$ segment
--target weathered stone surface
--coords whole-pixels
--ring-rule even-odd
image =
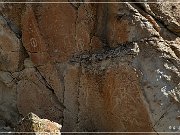
[[[108,4],[110,12],[108,22],[108,40],[109,44],[113,47],[117,47],[120,44],[130,42],[137,41],[141,39],[146,38],[153,36],[158,36],[158,32],[154,29],[152,24],[143,16],[131,5],[127,3],[123,3],[119,4]]]
[[[37,20],[39,28],[39,30],[43,38],[45,43],[48,47],[47,48],[51,58],[55,61],[58,62],[62,62],[66,61],[70,58],[71,58],[73,54],[97,50],[102,47],[100,43],[96,45],[92,44],[92,39],[95,34],[96,28],[96,17],[97,9],[95,4],[82,4],[78,6],[78,11],[74,8],[73,4],[43,4],[36,9],[35,12],[39,17]],[[53,32],[52,29],[56,29]],[[45,27],[47,26],[47,23],[49,27]],[[54,12],[54,14],[50,13]],[[50,19],[53,18],[55,19]]]
[[[103,46],[100,44],[96,44],[96,46],[90,43],[92,43],[92,39],[95,34],[96,26],[96,9],[97,11],[96,5],[90,4],[83,4],[78,8],[78,12],[76,26],[76,42],[79,52],[86,51],[96,50],[96,48],[100,48]]]
[[[28,134],[30,134],[34,133],[35,134],[39,132],[41,134],[45,134],[49,133],[53,135],[61,135],[60,130],[62,126],[57,123],[49,121],[51,120],[45,119],[41,119],[36,115],[34,113],[30,113],[22,119],[18,125],[16,131],[19,132],[33,132]]]
[[[126,64],[114,65],[110,65],[113,63],[107,63],[107,65],[103,65],[106,63],[102,63],[101,67],[95,71],[89,71],[77,65],[69,65],[65,75],[65,99],[64,103],[68,109],[73,112],[64,111],[64,130],[69,131],[86,131],[95,131],[93,130],[102,131],[152,131],[150,121],[147,110],[143,102],[142,95],[137,75],[133,68]],[[106,66],[106,70],[100,69]],[[67,100],[71,98],[71,101]]]
[[[41,75],[33,68],[28,68],[24,70],[23,71],[19,76],[20,80],[17,85],[18,92],[17,95],[17,104],[20,115],[21,114],[24,116],[28,114],[30,112],[36,113],[38,116],[52,120],[58,122],[60,122],[62,118],[62,114],[63,108],[60,104],[59,100],[57,98],[54,93],[49,86],[46,81],[44,81]]]
[[[4,83],[5,85],[10,87],[14,84],[14,80],[12,74],[8,72],[6,72],[0,71],[0,81]]]
[[[64,110],[64,115],[63,130],[68,131],[77,131],[78,126],[78,122],[79,104],[80,104],[78,100],[79,96],[80,80],[81,69],[80,69],[79,65],[69,65],[66,70],[64,77],[65,92],[64,95],[64,104],[68,109],[68,110]],[[71,111],[68,111],[69,109]],[[69,100],[70,99],[72,100]]]
[[[102,42],[98,37],[94,36],[91,38],[91,42],[90,45],[92,49],[92,52],[96,52],[101,50],[103,46],[103,43]]]
[[[44,41],[40,33],[36,18],[33,10],[31,5],[29,5],[26,7],[26,11],[22,18],[22,26],[23,38],[22,36],[23,41],[23,45],[29,53],[40,53],[47,52],[47,46]],[[29,27],[28,28],[28,29],[25,28]]]
[[[77,15],[75,14],[77,14],[74,8],[69,4],[44,4],[40,6],[36,12],[40,17],[39,16],[38,22],[40,31],[45,41],[45,42],[48,46],[49,53],[52,58],[56,61],[59,62],[67,60],[68,58],[72,56],[72,54],[76,52],[78,48],[77,47],[75,41],[76,36],[75,35],[76,31],[75,26]]]
[[[0,3],[0,9],[1,15],[3,15],[6,19],[8,22],[8,26],[9,24],[11,28],[17,32],[17,34],[20,34],[19,36],[21,36],[20,30],[21,26],[21,20],[22,14],[25,8],[25,4],[23,3]],[[23,2],[25,0],[19,0],[19,2]],[[6,2],[11,1],[9,2],[13,2],[11,0],[7,0]]]
[[[35,65],[40,73],[41,73],[45,80],[48,84],[53,90],[57,96],[60,101],[62,101],[63,93],[61,86],[60,79],[58,78],[58,74],[56,69],[53,63],[54,63],[49,54],[48,51],[47,47],[40,33],[38,25],[32,8],[30,5],[27,8],[25,13],[22,19],[23,40],[23,44],[26,49],[27,50],[32,61]],[[25,29],[28,27],[30,29]]]
[[[3,16],[0,20],[0,90],[0,121],[3,121],[0,127],[8,127],[13,128],[20,114],[24,116],[31,112],[38,114],[38,116],[55,121],[63,125],[62,131],[124,131],[122,132],[130,131],[157,132],[174,132],[179,131],[180,78],[180,59],[179,16],[179,4],[159,1],[159,3],[142,3],[147,0],[136,0],[124,3],[74,3],[70,0],[70,3],[56,4],[44,4],[40,3],[34,4],[27,4],[12,6],[12,11],[6,8],[7,4],[0,8]],[[86,0],[86,2],[92,2],[92,0]],[[140,3],[131,3],[135,1]],[[11,12],[15,10],[16,14]],[[154,2],[158,0],[150,0]],[[107,2],[114,2],[110,0]]]
[[[97,128],[101,131],[152,131],[149,118],[148,113],[141,98],[141,92],[138,83],[137,74],[129,67],[125,65],[119,65],[119,67],[110,67],[104,72],[100,74],[96,74],[85,72],[81,77],[81,83],[82,87],[80,90],[80,97],[79,99],[80,105],[79,119],[80,123],[79,124],[80,128],[85,129],[92,131]],[[97,122],[96,118],[100,118]],[[109,125],[106,124],[108,121]]]
[[[139,54],[137,58],[134,59],[134,65],[137,70],[142,74],[141,87],[142,85],[144,93],[146,101],[149,105],[150,113],[152,116],[152,124],[154,125],[154,129],[157,131],[162,132],[173,131],[178,130],[178,126],[179,120],[177,120],[177,116],[179,115],[179,97],[179,90],[177,90],[179,86],[180,75],[179,72],[179,64],[178,62],[179,60],[171,49],[168,45],[167,43],[160,41],[162,42],[155,41],[158,39],[151,39],[150,41],[139,43],[140,50],[143,48],[144,51]],[[173,125],[177,128],[175,130],[168,128],[172,125]],[[163,52],[161,53],[157,52],[156,50],[160,50]],[[176,59],[177,63],[173,60],[174,59]]]
[[[150,6],[152,11],[155,15],[156,18],[162,22],[165,26],[166,27],[171,31],[178,35],[179,37],[180,35],[180,16],[179,18],[180,14],[180,3],[179,5],[178,0],[174,0],[174,1],[170,3],[166,0],[164,0],[166,1],[162,3],[158,3],[150,4]],[[158,2],[158,0],[154,0],[152,1]]]
[[[22,67],[23,59],[24,59],[22,46],[20,41],[16,36],[11,30],[7,24],[7,23],[3,17],[1,15],[0,20],[0,28],[1,26],[0,33],[0,70],[8,71],[12,72],[20,70]]]
[[[179,45],[180,39],[176,39],[178,40],[172,43],[169,43],[171,48],[174,52],[176,56],[180,59],[180,46]]]
[[[37,68],[41,74],[44,78],[47,83],[51,89],[53,89],[54,92],[58,99],[58,100],[62,102],[63,100],[63,90],[61,81],[59,77],[58,71],[56,69],[55,65],[48,63],[42,66],[37,67]]]
[[[39,31],[38,25],[32,8],[29,4],[29,6],[27,6],[25,14],[23,15],[22,22],[22,29],[23,35],[22,37],[23,41],[23,45],[29,53],[45,52],[47,51],[46,47],[47,49],[46,45],[43,40]]]
[[[6,127],[7,125],[12,127],[16,125],[19,118],[18,110],[16,105],[17,103],[17,89],[15,85],[10,87],[6,86],[3,81],[2,83],[0,80],[0,120],[4,121],[5,125],[2,125],[2,127]],[[1,125],[0,127],[1,129]]]

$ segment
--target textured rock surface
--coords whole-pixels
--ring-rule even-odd
[[[34,112],[35,113],[39,116],[45,118],[47,118],[54,121],[61,121],[62,117],[62,108],[60,103],[61,103],[57,98],[54,92],[50,87],[47,82],[44,81],[44,79],[35,68],[30,68],[28,69],[24,69],[22,73],[20,73],[19,78],[21,78],[17,85],[18,93],[17,101],[17,105],[20,114],[26,115],[30,112]],[[28,89],[26,88],[30,88],[30,90]]]
[[[53,122],[49,121],[51,120],[45,119],[41,119],[36,115],[32,113],[30,113],[22,119],[18,125],[16,131],[18,132],[34,132],[34,134],[36,134],[35,132],[40,132],[40,134],[45,134],[50,132],[51,134],[55,135],[57,135],[55,134],[60,135],[60,130],[62,126],[57,123]],[[29,133],[31,134],[33,133]]]
[[[148,38],[152,36],[157,36],[159,35],[157,31],[154,29],[152,24],[146,18],[146,16],[142,16],[140,13],[145,11],[138,12],[132,5],[126,3],[122,3],[120,4],[109,4],[109,9],[111,13],[108,20],[109,20],[108,27],[109,28],[108,33],[109,44],[114,47],[114,46],[118,46],[118,44],[137,41],[144,38]]]
[[[176,3],[170,3],[166,0],[165,3],[155,0],[150,1],[160,3],[134,3],[130,2],[122,3],[75,3],[53,4],[44,4],[40,3],[32,4],[18,4],[17,6],[9,4],[2,4],[0,7],[1,14],[0,21],[0,93],[0,119],[3,128],[9,126],[13,128],[21,116],[26,116],[29,112],[33,112],[42,118],[46,118],[56,122],[62,124],[62,131],[117,131],[155,132],[175,132],[180,131],[179,123],[180,111],[180,42],[179,34],[180,26],[179,10],[180,4],[175,0]],[[14,9],[17,14],[14,14],[10,9]],[[144,0],[134,0],[137,2],[144,2]]]
[[[162,3],[150,4],[150,7],[156,18],[161,22],[162,22],[167,29],[176,34],[179,36],[180,36],[180,16],[179,18],[180,14],[180,5],[175,3],[179,2],[177,1],[179,0],[175,0],[171,2],[176,2],[174,3]],[[158,0],[153,0],[156,2],[158,2]],[[168,2],[167,0],[164,1]]]
[[[8,71],[13,72],[20,70],[22,68],[23,58],[23,52],[22,45],[20,41],[16,36],[15,34],[10,28],[7,23],[5,19],[1,16],[0,19],[0,25],[1,29],[0,34],[1,34],[0,39],[0,69],[4,71]]]

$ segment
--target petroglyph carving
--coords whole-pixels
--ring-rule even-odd
[[[36,46],[37,48],[37,42],[35,38],[31,38],[30,40],[31,46],[35,48]]]
[[[77,44],[77,48],[79,52],[80,51],[83,50],[84,42],[84,40],[80,38],[79,39]]]

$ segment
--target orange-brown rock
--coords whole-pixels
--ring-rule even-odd
[[[116,68],[109,69],[105,72],[105,76],[99,75],[103,77],[101,78],[98,74],[94,76],[88,73],[82,76],[82,80],[84,80],[81,87],[87,90],[81,92],[82,96],[80,96],[84,101],[81,109],[82,109],[82,114],[80,111],[80,119],[84,120],[83,112],[87,113],[87,109],[83,110],[83,106],[87,106],[87,108],[91,108],[89,114],[90,119],[94,120],[101,115],[101,118],[98,123],[96,121],[94,126],[97,127],[102,124],[102,131],[106,130],[107,131],[152,131],[150,124],[150,120],[146,108],[143,104],[143,100],[141,98],[141,91],[138,85],[138,80],[137,76],[134,71],[130,68],[120,64],[120,68]],[[108,126],[104,125],[107,121],[109,124]],[[101,105],[99,106],[97,105],[98,101]],[[96,112],[92,110],[100,110]],[[83,126],[84,124],[80,125]],[[92,116],[95,115],[95,117]],[[88,120],[87,123],[88,126]]]
[[[76,42],[79,52],[87,51],[96,50],[97,47],[99,48],[103,47],[102,46],[101,44],[96,44],[96,46],[98,47],[92,46],[91,45],[92,39],[95,33],[96,23],[96,12],[97,8],[96,5],[90,4],[82,4],[78,9],[78,15],[76,25]]]
[[[25,116],[30,112],[36,113],[39,116],[62,124],[62,131],[99,132],[149,132],[153,131],[158,132],[178,132],[179,116],[180,91],[180,75],[179,26],[179,3],[145,3],[146,0],[134,0],[130,2],[124,2],[124,0],[116,0],[116,4],[114,0],[108,0],[109,3],[90,3],[94,0],[66,0],[67,3],[29,3],[34,1],[24,4],[0,4],[1,15],[0,18],[0,122],[0,132],[5,128],[13,129],[18,121],[20,116]],[[46,128],[54,129],[49,123]],[[142,3],[133,3],[134,1]],[[154,2],[158,0],[152,0]]]
[[[70,57],[77,51],[76,40],[76,22],[77,14],[74,8],[69,4],[44,4],[35,12],[40,16],[38,20],[38,21],[40,32],[43,37],[45,42],[48,46],[49,53],[52,58],[57,62],[65,61],[66,60]]]
[[[23,45],[26,49],[28,52],[33,53],[41,52],[45,52],[47,51],[46,47],[47,48],[39,31],[38,25],[33,11],[31,6],[29,4],[26,8],[26,11],[24,15],[23,14],[22,23],[22,30],[23,38],[22,36],[23,41]]]
[[[48,52],[54,61],[59,62],[65,62],[75,54],[90,51],[96,50],[97,47],[100,48],[102,47],[100,43],[95,46],[91,44],[91,40],[95,33],[96,27],[96,12],[97,8],[96,5],[92,4],[82,4],[78,7],[78,11],[74,8],[72,4],[67,3],[65,4],[44,4],[41,6],[39,6],[35,12],[39,17],[37,20],[39,27],[40,32],[44,40],[48,47]],[[54,12],[54,14],[50,13]],[[47,25],[48,23],[48,27],[46,27]],[[50,30],[55,29],[52,31]]]
[[[91,46],[93,52],[94,52],[98,51],[102,49],[103,45],[102,41],[97,37],[95,36],[93,36],[91,40],[90,46]]]
[[[158,36],[158,32],[154,29],[153,28],[154,25],[152,24],[144,17],[139,13],[137,11],[133,6],[127,3],[122,3],[120,4],[110,4],[108,5],[110,14],[109,13],[108,20],[108,29],[107,38],[110,45],[110,46],[115,47],[116,47],[120,44],[129,43],[127,42],[132,42],[145,38],[150,37],[153,35],[154,35]]]
[[[25,13],[22,19],[23,33],[23,44],[26,49],[27,50],[32,61],[35,65],[39,71],[43,76],[45,80],[46,80],[48,84],[54,91],[60,101],[64,99],[62,99],[63,95],[63,91],[61,85],[60,80],[58,77],[57,69],[56,68],[54,64],[54,62],[52,58],[49,54],[49,52],[45,43],[42,36],[41,36],[37,22],[36,18],[35,17],[34,12],[31,6],[29,5],[27,8]],[[28,29],[25,28],[29,27],[28,28]]]
[[[63,85],[60,79],[60,76],[54,64],[48,63],[46,64],[45,64],[41,66],[37,67],[37,68],[41,74],[45,79],[45,80],[50,87],[52,89],[53,89],[55,95],[57,96],[58,100],[62,102],[63,100]]]
[[[22,23],[22,29],[23,37],[22,35],[23,45],[28,52],[29,56],[30,54],[31,59],[34,63],[34,64],[38,66],[38,65],[42,65],[47,63],[47,62],[51,60],[51,59],[48,53],[46,52],[48,51],[47,48],[46,44],[45,44],[43,39],[39,31],[38,25],[33,11],[31,6],[29,4],[26,9],[26,11],[24,15],[23,14]],[[26,29],[27,28],[29,29]]]
[[[62,118],[62,113],[63,109],[59,103],[60,103],[56,96],[51,89],[48,88],[48,84],[45,84],[48,82],[45,82],[40,74],[33,68],[26,68],[19,77],[20,79],[21,77],[21,81],[19,81],[17,86],[18,90],[17,99],[17,103],[18,109],[20,114],[23,114],[23,116],[27,115],[30,112],[32,112],[36,114],[41,117],[50,119],[51,120],[58,122],[60,122]]]
[[[33,60],[34,65],[39,66],[41,66],[47,64],[51,59],[51,58],[47,52],[38,52],[36,53],[29,53],[29,57],[30,55],[32,62]]]
[[[66,72],[65,79],[66,84],[65,99],[64,103],[72,112],[65,111],[64,114],[65,118],[64,129],[69,131],[69,129],[73,131],[76,130],[86,129],[88,131],[92,131],[96,129],[99,131],[140,131],[152,131],[151,123],[146,106],[142,98],[142,94],[139,82],[139,78],[137,77],[137,73],[131,67],[126,64],[122,64],[118,65],[109,65],[107,69],[103,71],[104,70],[96,69],[99,71],[88,71],[75,65],[75,66],[70,65]],[[71,101],[67,100],[67,99],[71,98]]]

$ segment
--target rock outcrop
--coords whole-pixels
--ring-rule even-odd
[[[84,3],[86,2],[94,2],[90,0],[81,1],[81,3],[76,3],[72,0],[67,3],[53,3],[45,4],[41,3],[25,4],[2,4],[0,9],[1,13],[0,22],[0,97],[0,120],[11,127],[14,128],[20,117],[25,116],[30,112],[32,112],[43,118],[62,124],[62,131],[69,132],[129,132],[151,132],[159,134],[155,132],[175,132],[180,131],[179,123],[180,111],[180,22],[179,13],[180,15],[180,4],[178,0],[174,0],[174,3],[166,1],[152,0],[149,3],[143,0],[129,0],[123,3],[123,0],[117,0],[122,3],[112,3],[115,1],[109,0],[104,3]],[[13,9],[18,13],[15,14],[7,9]],[[24,131],[29,130],[24,127]]]
[[[29,131],[29,134],[45,134],[49,133],[53,135],[61,135],[60,133],[61,125],[57,124],[59,123],[51,122],[50,120],[46,119],[41,119],[36,115],[32,113],[30,113],[22,119],[18,125],[16,129],[17,132],[19,132],[19,134],[24,134],[26,132],[27,135]]]

